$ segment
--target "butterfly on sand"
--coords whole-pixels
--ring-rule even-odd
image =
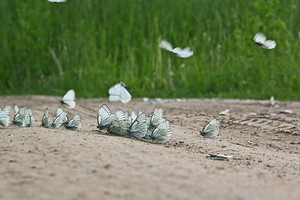
[[[58,128],[63,124],[65,119],[66,119],[68,112],[63,111],[63,112],[56,116],[55,117],[51,125],[53,128]]]
[[[79,114],[75,114],[77,115],[74,115],[72,119],[67,123],[65,127],[68,129],[77,130],[81,128],[82,127],[81,118]]]
[[[117,102],[120,101],[125,104],[126,103],[130,102],[131,98],[131,96],[129,92],[126,90],[128,89],[132,91],[134,90],[128,86],[127,86],[122,82],[120,82],[111,87],[108,92],[110,96],[109,97],[109,101],[113,102]]]
[[[117,117],[115,115],[111,114],[111,112],[109,108],[106,104],[103,104],[98,110],[97,121],[98,125],[97,127],[101,130],[106,128],[106,129],[110,126],[113,121],[117,120]]]
[[[163,142],[166,142],[170,140],[172,135],[172,132],[170,126],[169,121],[165,120],[156,127],[153,131],[150,136],[151,140]]]
[[[15,107],[15,111],[16,113],[13,120],[12,119],[13,124],[24,127],[28,127],[32,126],[35,120],[34,119],[34,115],[33,117],[32,110],[30,108],[24,107],[26,106],[19,108],[21,109],[16,109],[16,105]]]
[[[6,106],[3,110],[0,106],[0,125],[6,127],[9,125],[10,119],[10,112],[11,108],[10,106]]]
[[[258,34],[257,32],[253,39],[255,44],[258,46],[259,46],[266,49],[272,49],[276,47],[276,42],[272,40],[267,40],[265,35],[262,33],[258,32]]]
[[[128,133],[130,137],[134,137],[138,139],[140,139],[144,137],[146,135],[147,129],[146,119],[147,117],[144,113],[140,112],[136,118],[134,120],[130,126],[128,130]]]
[[[50,126],[50,119],[48,111],[48,108],[46,108],[46,111],[45,109],[44,114],[42,120],[42,124],[41,125],[46,128],[49,128]]]
[[[182,49],[179,47],[177,47],[173,49],[172,45],[167,41],[166,40],[162,40],[159,44],[159,47],[168,51],[172,52],[174,55],[175,56],[182,57],[180,58],[185,58],[189,57],[193,55],[193,51],[190,50],[190,47],[185,47],[187,48]]]
[[[208,137],[213,138],[218,136],[219,132],[219,127],[220,123],[219,120],[215,119],[213,119],[209,121],[209,123],[204,126],[204,127],[200,132],[201,135],[205,137]]]
[[[71,109],[75,107],[76,104],[75,99],[75,91],[73,89],[69,90],[63,97],[61,101],[60,99],[60,103]]]

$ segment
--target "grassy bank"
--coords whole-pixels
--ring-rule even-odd
[[[300,9],[298,0],[260,0],[254,1],[212,0],[99,0],[70,0],[66,3],[51,3],[41,0],[0,0],[0,95],[23,94],[36,94],[61,95],[70,88],[74,88],[78,97],[106,97],[108,88],[121,80],[135,89],[133,97],[210,97],[233,98],[268,98],[273,95],[276,99],[289,100],[300,100]],[[165,51],[158,48],[159,39],[166,39],[176,46],[190,46],[195,55],[186,59],[177,58]],[[278,46],[273,50],[261,49],[254,45],[252,39],[257,31],[265,33],[268,38],[276,40]]]

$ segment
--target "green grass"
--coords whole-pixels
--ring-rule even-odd
[[[136,90],[131,94],[135,97],[209,97],[232,98],[259,98],[264,99],[274,95],[276,99],[287,100],[300,100],[300,39],[298,35],[300,31],[300,9],[299,0],[259,0],[255,1],[213,0],[76,0],[70,0],[66,3],[51,3],[41,0],[0,0],[0,95],[38,94],[53,95],[62,95],[69,89],[74,88],[78,97],[107,97],[108,88],[121,80]],[[157,47],[160,39],[166,39],[176,46],[190,46],[195,55],[186,59],[179,58]],[[259,31],[265,33],[268,38],[276,40],[278,46],[273,50],[261,49],[253,44],[252,38]]]

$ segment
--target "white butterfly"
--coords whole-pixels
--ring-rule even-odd
[[[213,119],[207,124],[206,124],[202,130],[201,132],[200,130],[200,134],[205,137],[217,137],[219,133],[219,124],[220,124],[219,120],[215,119]]]
[[[266,36],[262,33],[259,32],[258,34],[257,32],[253,39],[256,45],[261,47],[264,48],[268,49],[272,49],[276,47],[276,42],[272,40],[266,40]]]
[[[79,114],[75,114],[77,115],[74,115],[72,119],[71,119],[65,127],[68,129],[77,130],[81,128],[82,127],[81,118]]]
[[[118,110],[115,114],[116,118],[116,120],[114,120],[108,128],[108,132],[112,133],[113,134],[124,136],[128,133],[128,130],[131,124],[130,123],[128,116],[128,112],[126,112],[122,110]]]
[[[10,119],[10,113],[11,107],[9,106],[7,106],[2,110],[1,106],[0,109],[0,125],[6,127],[9,125]]]
[[[143,138],[146,134],[147,131],[146,116],[144,113],[140,113],[133,122],[129,128],[129,131],[128,129],[129,136],[134,137],[138,139],[139,139]]]
[[[159,44],[159,47],[166,50],[171,52],[176,56],[183,58],[185,58],[189,57],[193,55],[193,51],[190,51],[190,47],[185,47],[187,48],[182,49],[179,47],[177,47],[173,49],[172,45],[167,41],[166,40],[162,40]]]
[[[50,119],[48,111],[48,108],[46,108],[46,111],[45,109],[44,114],[42,120],[42,126],[46,128],[49,128],[50,126]]]
[[[101,130],[105,128],[108,128],[111,124],[113,121],[117,120],[117,118],[116,116],[111,114],[111,112],[109,108],[106,104],[104,104],[98,109],[98,113],[97,120],[98,125],[97,127]]]
[[[127,133],[130,126],[130,124],[129,120],[124,120],[118,121],[120,120],[116,120],[111,123],[111,124],[108,128],[108,132],[112,134],[123,136],[125,136]]]
[[[161,123],[155,128],[151,134],[150,138],[153,140],[157,141],[161,141],[165,142],[170,140],[172,135],[172,133],[169,123],[169,121],[165,120],[165,121]]]
[[[61,103],[67,107],[71,109],[74,108],[76,104],[75,99],[75,91],[72,89],[70,90],[63,96],[62,100],[60,100]]]
[[[121,101],[123,103],[127,103],[131,100],[131,96],[127,89],[132,90],[134,90],[133,89],[127,86],[122,82],[120,82],[111,87],[108,92],[110,96],[109,97],[109,101],[114,102]]]
[[[63,124],[65,119],[67,116],[68,112],[64,112],[63,110],[63,112],[56,116],[55,117],[51,125],[53,128],[58,128]]]
[[[66,2],[66,0],[48,0],[48,2],[59,2],[57,3],[62,2]]]
[[[32,113],[32,110],[29,108],[25,107],[21,107],[15,115],[13,120],[13,124],[18,125],[24,127],[29,127],[33,125],[34,121],[34,117]],[[15,110],[16,112],[16,109]]]
[[[145,139],[150,139],[152,133],[159,125],[160,124],[164,122],[166,120],[163,117],[163,109],[161,108],[155,108],[153,112],[153,114],[152,112],[149,118],[148,117],[146,122],[148,126],[148,128],[147,133]]]
[[[61,108],[57,108],[56,111],[56,116],[55,117],[59,116],[60,114],[64,112]],[[69,121],[68,117],[66,115],[62,122],[62,125],[67,124]]]

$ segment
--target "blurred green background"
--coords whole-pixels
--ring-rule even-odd
[[[121,81],[134,88],[133,97],[162,97],[166,98],[181,97],[255,98],[264,99],[272,97],[283,100],[300,100],[300,4],[299,0],[172,0],[69,0],[65,3],[51,3],[44,0],[0,0],[0,95],[42,94],[49,95],[62,95],[71,88],[75,89],[77,97],[108,97],[107,92],[110,86]],[[175,47],[183,47],[190,46],[195,55],[185,59],[175,57],[169,52],[158,48],[158,44],[161,39],[166,39]],[[256,32],[262,32],[270,39],[276,40],[277,46],[273,51],[256,47],[252,40]]]

